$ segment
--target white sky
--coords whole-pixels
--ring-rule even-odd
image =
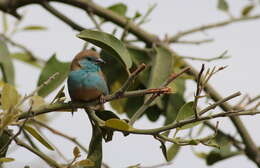
[[[216,42],[201,46],[179,45],[174,45],[173,48],[183,55],[203,57],[214,57],[226,50],[233,57],[227,60],[214,62],[205,65],[213,67],[215,65],[221,66],[226,65],[230,66],[225,71],[216,75],[211,81],[214,87],[224,96],[226,96],[237,91],[249,94],[253,96],[259,94],[260,89],[259,68],[260,59],[259,55],[260,47],[259,48],[260,40],[259,36],[260,24],[260,20],[234,24],[223,28],[206,31],[207,36],[201,32],[185,39],[191,39],[214,38]],[[151,4],[158,3],[157,7],[150,17],[152,21],[142,26],[148,31],[164,37],[165,34],[172,35],[179,31],[188,29],[193,27],[227,19],[227,15],[216,9],[216,1],[201,0],[199,1],[184,0],[180,1],[138,0],[124,1],[129,7],[129,16],[132,16],[137,9],[143,13]],[[82,47],[83,42],[75,37],[76,32],[48,13],[36,5],[21,9],[28,12],[23,25],[34,24],[47,26],[49,30],[45,32],[25,33],[21,33],[14,37],[16,40],[28,46],[32,49],[35,54],[46,60],[55,52],[60,60],[70,61],[73,57]],[[120,134],[116,134],[113,141],[104,145],[104,161],[114,168],[121,168],[140,163],[145,166],[153,165],[164,162],[164,158],[159,148],[160,144],[150,136],[131,135],[125,138]],[[54,118],[51,125],[69,134],[78,138],[83,144],[88,145],[90,139],[91,131],[87,118],[84,113],[77,113],[72,118],[70,114],[62,113]],[[40,72],[19,62],[16,62],[17,86],[22,93],[27,93],[33,90],[39,73]],[[193,166],[200,168],[206,168],[207,166],[204,161],[197,158],[193,155],[189,147],[183,147],[180,153],[174,161],[173,165],[167,167],[173,167],[180,168]],[[46,167],[38,158],[23,149],[17,151],[10,154],[10,157],[18,157],[16,162],[6,166],[8,167],[19,168],[27,164],[33,167]],[[256,167],[252,162],[248,161],[246,157],[240,156],[215,164],[212,168],[235,167]],[[55,4],[58,9],[62,11],[66,11],[67,15],[79,22],[87,27],[91,24],[85,13],[80,10],[61,5]],[[242,118],[254,139],[259,146],[260,136],[256,128],[259,124],[258,116]],[[54,144],[61,148],[69,159],[72,158],[72,153],[73,145],[51,135],[47,137],[54,140]],[[237,17],[242,8],[248,1],[243,0],[235,1],[230,0],[231,12]],[[163,121],[162,117],[158,122],[151,124],[146,118],[142,118],[137,124],[138,127],[149,128],[159,126]],[[234,133],[233,127],[230,121],[221,119],[220,127],[225,129],[227,132]],[[95,0],[100,4],[107,6],[121,1],[112,0],[100,1],[102,0]],[[189,87],[187,95],[192,95],[194,89]],[[199,69],[201,62],[192,62]],[[209,148],[198,146],[196,150]],[[260,12],[258,8],[253,13]],[[112,29],[110,24],[107,28]]]

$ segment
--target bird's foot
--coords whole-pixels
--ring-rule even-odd
[[[101,95],[99,99],[99,102],[102,104],[104,104],[106,101],[105,97],[103,96],[105,95]]]

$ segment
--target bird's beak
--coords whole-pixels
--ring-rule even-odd
[[[97,61],[95,62],[102,64],[106,63],[103,59],[99,58],[95,60]]]

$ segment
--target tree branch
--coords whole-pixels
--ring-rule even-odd
[[[90,8],[94,14],[114,23],[115,24],[123,28],[124,28],[127,23],[127,18],[121,16],[98,5],[91,1],[79,0],[48,0],[48,2],[53,1],[64,3],[73,6],[77,7],[86,11]],[[238,131],[243,140],[243,141],[246,146],[246,155],[260,167],[260,156],[256,146],[254,142],[246,129],[244,125],[238,117],[232,116],[231,120]],[[40,4],[43,0],[2,0],[0,4],[0,10],[12,14],[20,7],[25,6],[31,4]],[[139,27],[135,23],[129,23],[129,27],[128,31],[136,36],[140,40],[147,44],[147,46],[153,46],[151,45],[159,42],[159,38],[156,36],[145,31]],[[255,15],[236,19],[234,19],[230,23],[230,20],[222,22],[223,23],[218,23],[217,27],[228,25],[228,24],[237,22],[250,20],[255,19],[259,19],[260,15]],[[217,92],[209,85],[205,86],[205,91],[211,96],[214,101],[218,101],[222,99],[218,92]],[[232,110],[232,106],[225,103],[220,106],[224,111],[228,111]],[[57,110],[58,108],[62,109],[63,105],[59,104],[55,104],[49,108],[50,107],[45,107],[47,111],[52,109],[56,110],[53,106],[55,106]],[[191,73],[194,77],[199,73],[193,68],[191,68]],[[180,37],[180,33],[177,38],[174,36],[172,41],[176,41]],[[183,61],[184,66],[191,66],[187,62]],[[27,117],[24,114],[19,117],[22,118]],[[187,30],[185,34],[190,34],[190,29],[188,33]],[[217,26],[211,26],[207,29],[212,28]],[[43,112],[42,110],[37,112]],[[196,31],[201,31],[200,29]]]
[[[224,21],[213,23],[206,25],[193,28],[192,29],[180,32],[175,35],[172,36],[169,40],[170,43],[173,43],[178,41],[181,37],[191,34],[201,31],[207,30],[210,29],[221,27],[234,23],[243,21],[247,21],[251,20],[258,19],[260,18],[260,15],[255,15],[253,16],[245,16],[237,18],[232,18]]]

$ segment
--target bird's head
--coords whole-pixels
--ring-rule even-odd
[[[73,60],[71,64],[71,70],[86,69],[92,69],[94,70],[99,68],[99,64],[105,63],[105,61],[101,59],[99,54],[96,52],[92,50],[84,50],[76,55]]]

